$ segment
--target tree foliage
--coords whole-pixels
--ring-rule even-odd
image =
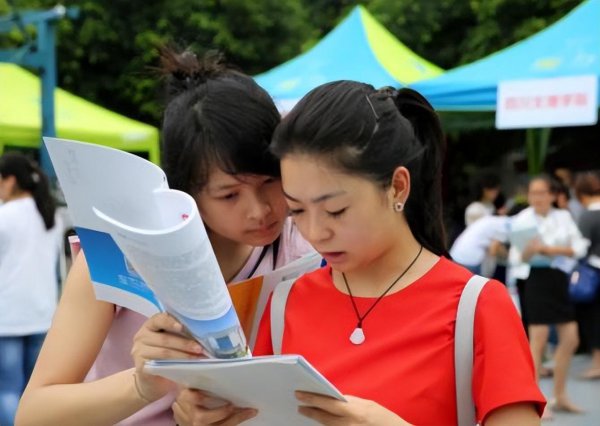
[[[113,0],[73,0],[64,5],[80,7],[80,19],[60,21],[58,28],[58,62],[60,86],[92,101],[132,117],[154,124],[159,124],[162,109],[161,82],[156,73],[158,44],[174,43],[182,47],[189,46],[200,52],[209,49],[218,49],[224,52],[229,61],[251,74],[262,72],[296,56],[312,46],[332,29],[359,2],[352,0]],[[367,0],[362,2],[376,18],[409,47],[432,62],[448,69],[475,60],[503,48],[548,26],[579,4],[579,0]],[[47,9],[55,5],[55,0],[11,0],[18,9]],[[23,43],[23,34],[16,30],[8,34],[0,34],[0,49]],[[6,0],[0,0],[0,16],[11,11]]]
[[[218,49],[224,52],[228,60],[251,74],[273,67],[299,53],[305,40],[305,34],[310,34],[313,28],[309,22],[306,9],[297,0],[263,0],[259,1],[235,0],[111,0],[78,0],[65,5],[80,7],[80,19],[60,21],[58,28],[58,62],[60,86],[92,101],[125,114],[158,125],[162,109],[160,97],[161,82],[156,69],[158,62],[157,45],[173,44],[183,47],[191,47],[200,53],[210,49]],[[56,2],[52,0],[17,0],[16,4],[20,10],[52,8]],[[13,32],[10,36],[0,35],[0,47],[23,41]],[[9,12],[9,5],[0,0],[0,14]]]
[[[370,0],[369,9],[380,22],[412,49],[429,60],[447,69],[479,59],[515,43],[543,29],[565,15],[581,2],[581,0],[427,0],[420,1],[403,0]]]

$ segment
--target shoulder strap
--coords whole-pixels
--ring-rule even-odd
[[[281,240],[281,235],[277,237],[277,238],[272,244],[273,257],[272,262],[273,270],[275,270],[277,265],[277,261],[279,253],[280,244]]]
[[[285,323],[285,309],[288,296],[295,281],[292,279],[278,284],[274,289],[271,301],[270,317],[271,329],[271,338],[274,355],[281,355],[283,335]]]
[[[261,263],[269,249],[269,246],[263,246],[261,250],[260,254],[252,269],[248,275],[246,279],[248,279],[252,278]]]
[[[280,235],[274,242],[267,246],[263,246],[259,256],[247,278],[248,279],[252,278],[257,270],[261,263],[264,259],[269,249],[272,249],[273,261],[272,259],[273,270],[275,270],[277,258],[279,252],[280,242]]]
[[[462,292],[458,306],[455,329],[455,341],[454,346],[457,407],[458,426],[471,426],[476,425],[476,421],[475,408],[472,396],[472,381],[474,338],[474,328],[475,312],[478,298],[482,289],[489,280],[486,278],[475,274],[467,283]]]

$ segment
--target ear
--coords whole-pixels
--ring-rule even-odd
[[[391,202],[392,204],[397,202],[406,203],[410,193],[410,173],[406,167],[402,166],[396,168],[393,173],[391,182],[390,191]]]

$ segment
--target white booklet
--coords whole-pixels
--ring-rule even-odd
[[[216,398],[231,402],[236,406],[254,408],[258,410],[258,416],[244,423],[250,426],[268,426],[277,425],[296,426],[313,425],[318,424],[296,412],[300,402],[295,398],[294,391],[301,390],[326,395],[344,401],[343,395],[325,378],[300,355],[281,355],[258,357],[247,359],[219,360],[210,359],[200,360],[156,360],[146,362],[145,368],[148,372],[168,378],[187,387],[204,390]]]
[[[44,138],[45,143],[62,189],[87,261],[97,297],[148,315],[164,310],[178,318],[211,355],[219,357],[236,357],[248,355],[246,340],[194,200],[189,194],[168,188],[166,177],[158,166],[133,154],[103,146],[53,138]]]
[[[240,355],[239,349],[249,339],[253,347],[259,321],[270,293],[278,283],[297,277],[320,266],[322,258],[316,254],[308,255],[269,274],[226,286],[218,266],[195,202],[187,193],[169,189],[165,174],[157,165],[130,153],[103,146],[53,138],[44,138],[86,258],[97,299],[123,306],[147,316],[166,310],[180,320],[201,343],[215,348],[223,356]],[[240,320],[244,333],[240,333]]]
[[[510,228],[509,236],[509,240],[510,244],[515,246],[521,253],[525,248],[531,241],[540,237],[537,226],[534,224],[530,226],[514,227]]]

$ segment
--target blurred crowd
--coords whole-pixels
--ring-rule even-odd
[[[538,376],[554,376],[554,398],[545,414],[546,419],[552,416],[551,408],[575,413],[582,410],[567,396],[566,385],[570,360],[576,351],[592,354],[590,364],[581,375],[581,379],[600,379],[600,295],[599,291],[584,300],[572,293],[580,278],[580,268],[585,267],[596,281],[600,278],[600,170],[587,171],[574,174],[567,168],[557,168],[552,175],[533,176],[529,181],[524,196],[507,199],[502,192],[502,180],[494,173],[484,173],[477,179],[474,199],[465,210],[465,227],[452,244],[450,252],[454,260],[474,272],[506,283],[521,313],[523,324],[527,333]],[[550,363],[553,368],[544,368]]]

